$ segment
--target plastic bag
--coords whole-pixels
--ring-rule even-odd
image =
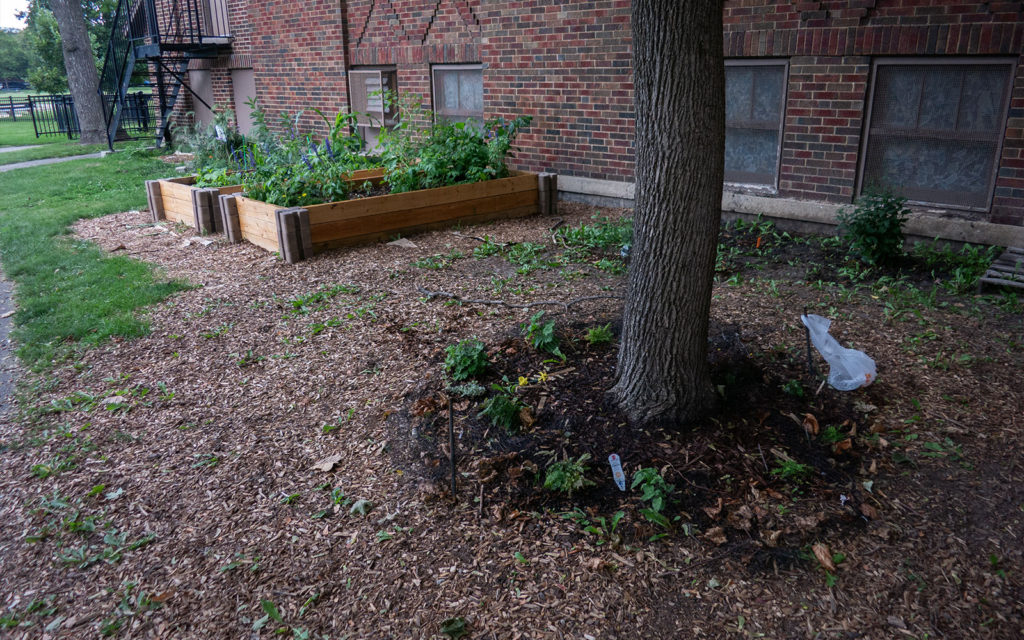
[[[813,314],[801,315],[802,321],[809,331],[811,341],[830,366],[828,381],[831,386],[840,391],[851,391],[870,384],[876,377],[876,369],[875,362],[861,351],[842,347],[828,332],[831,323],[829,319]]]

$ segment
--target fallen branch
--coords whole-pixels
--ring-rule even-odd
[[[561,306],[566,311],[572,306],[587,301],[603,299],[624,299],[623,295],[598,295],[581,297],[569,301],[553,300],[543,300],[526,303],[516,303],[498,299],[467,299],[453,293],[442,291],[431,291],[417,284],[416,289],[429,300],[435,298],[445,298],[466,304],[500,305],[512,308],[530,308],[538,306]]]

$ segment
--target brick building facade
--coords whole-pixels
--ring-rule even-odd
[[[811,202],[838,205],[852,202],[866,185],[891,185],[926,207],[971,220],[1006,225],[1024,224],[1024,1],[835,0],[725,0],[724,21],[727,68],[727,194],[738,209]],[[481,117],[532,115],[534,123],[520,138],[518,168],[556,172],[565,195],[622,201],[632,197],[634,115],[631,58],[630,0],[288,0],[219,0],[228,4],[232,43],[231,54],[212,61],[195,61],[191,74],[218,105],[243,109],[244,93],[254,93],[271,119],[316,107],[330,114],[350,106],[352,71],[367,70],[388,75],[402,93],[419,94],[425,107],[464,118],[478,110]],[[251,81],[251,88],[240,92],[236,85]],[[309,126],[320,119],[306,111]]]

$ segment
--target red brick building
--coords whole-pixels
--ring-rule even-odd
[[[889,185],[929,210],[982,223],[1024,227],[1024,1],[837,0],[725,0],[724,18],[727,77],[726,209],[754,212],[798,211],[796,216],[822,222],[872,184]],[[244,98],[254,95],[271,117],[314,107],[332,113],[354,104],[362,109],[380,110],[367,95],[380,84],[416,95],[443,117],[465,119],[533,115],[533,125],[520,139],[519,168],[557,172],[562,195],[620,202],[632,198],[634,113],[631,62],[630,0],[492,0],[207,0],[226,4],[231,41],[230,54],[193,62],[189,74],[194,89],[218,105],[237,108],[245,122]]]

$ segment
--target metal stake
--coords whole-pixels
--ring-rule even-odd
[[[810,332],[809,328],[805,325],[806,348],[808,369],[809,373],[813,378],[816,374],[812,358]],[[808,315],[807,307],[805,305],[804,310],[804,316]]]
[[[448,403],[449,425],[448,433],[449,439],[450,464],[451,472],[451,493],[453,500],[456,499],[457,494],[455,456],[454,419],[452,408],[451,396],[448,395]]]

